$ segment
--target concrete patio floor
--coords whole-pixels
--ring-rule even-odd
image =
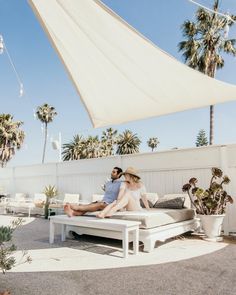
[[[58,229],[55,245],[48,244],[49,221],[39,217],[26,218],[24,224],[14,233],[14,240],[19,250],[26,249],[32,258],[32,264],[27,263],[18,265],[5,275],[0,275],[0,291],[6,289],[12,290],[12,294],[92,294],[178,294],[236,294],[236,288],[232,274],[236,272],[236,245],[234,240],[226,240],[217,243],[204,241],[198,237],[188,236],[184,238],[171,239],[164,243],[158,243],[152,253],[143,253],[141,244],[139,256],[129,255],[128,259],[122,259],[121,241],[89,236],[81,236],[61,242]],[[0,215],[0,225],[9,223],[16,217]],[[206,281],[209,288],[208,293],[203,291],[206,286]],[[182,283],[189,277],[188,286]],[[17,250],[16,257],[20,258],[21,252]],[[220,288],[216,287],[219,282]]]

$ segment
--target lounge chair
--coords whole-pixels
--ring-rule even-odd
[[[13,214],[24,211],[23,209],[27,209],[30,216],[30,208],[33,207],[31,200],[27,198],[27,194],[25,193],[16,193],[14,197],[7,198],[6,203],[6,207],[7,211],[13,212]]]
[[[63,208],[66,203],[73,204],[79,204],[80,194],[75,194],[65,193],[64,198],[63,200],[58,200],[58,199],[53,202],[49,205],[49,216],[50,216],[52,212],[59,213],[63,213]]]

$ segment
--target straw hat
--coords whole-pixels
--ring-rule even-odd
[[[139,179],[140,179],[140,175],[139,177],[138,172],[135,168],[131,167],[128,167],[121,175],[129,174],[138,178]]]

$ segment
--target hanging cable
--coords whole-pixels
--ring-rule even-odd
[[[209,11],[216,14],[220,15],[226,18],[229,21],[233,21],[231,22],[236,23],[236,21],[230,17],[230,15],[222,13],[218,11],[216,11],[201,4],[193,0],[187,0],[190,2]]]
[[[4,49],[6,53],[10,63],[16,76],[20,89],[19,92],[19,97],[22,97],[24,93],[24,89],[23,84],[18,73],[14,64],[8,50],[4,41],[2,35],[0,35],[0,54],[4,53]]]

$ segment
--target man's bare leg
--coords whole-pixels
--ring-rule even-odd
[[[69,217],[76,216],[80,216],[86,213],[86,211],[82,212],[84,211],[76,211],[71,208],[70,204],[66,204],[65,206],[64,204],[64,211]]]
[[[94,212],[98,210],[103,210],[107,205],[106,203],[102,202],[95,202],[97,203],[92,203],[85,205],[72,205],[70,206],[72,210],[76,211],[87,212]]]
[[[64,212],[70,217],[75,216],[79,216],[83,215],[87,212],[94,212],[98,210],[103,210],[107,205],[106,203],[102,202],[96,202],[98,203],[93,203],[86,205],[74,205],[66,204],[64,207]]]

